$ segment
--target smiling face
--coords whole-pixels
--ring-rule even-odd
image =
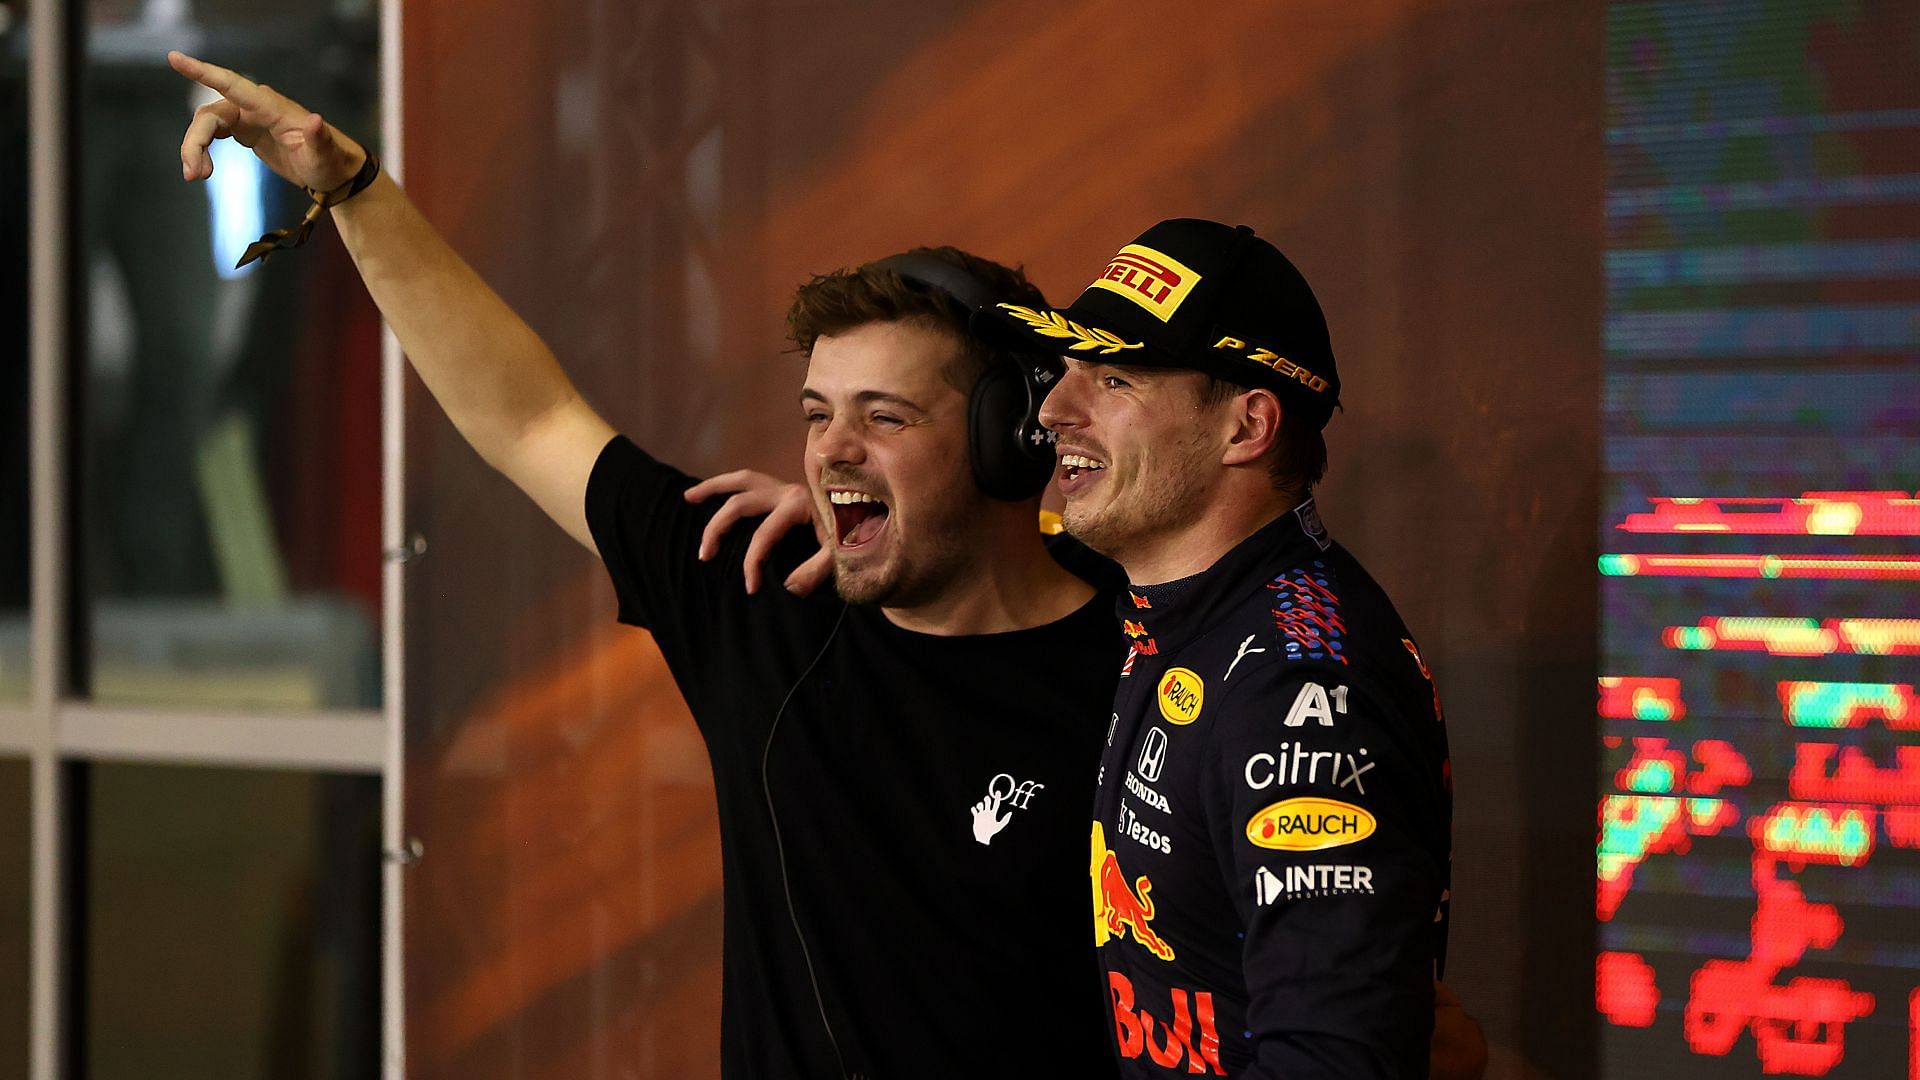
[[[1058,486],[1066,501],[1061,518],[1067,531],[1095,550],[1126,564],[1128,557],[1179,534],[1202,515],[1221,474],[1220,406],[1205,401],[1206,377],[1198,372],[1089,363],[1069,358],[1066,373],[1047,397],[1039,418],[1057,434]]]
[[[948,383],[944,374],[960,348],[949,336],[910,322],[867,323],[814,342],[800,404],[808,426],[804,469],[824,534],[832,536],[836,588],[850,602],[909,608],[925,604],[957,586],[984,544],[972,542],[986,515],[985,499],[973,482],[967,444],[967,396]]]

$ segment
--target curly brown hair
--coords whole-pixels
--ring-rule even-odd
[[[948,383],[964,393],[970,391],[980,376],[991,366],[1012,360],[1015,354],[980,341],[968,332],[970,310],[944,291],[906,280],[892,270],[875,268],[872,263],[815,276],[797,290],[787,315],[788,336],[801,353],[810,356],[818,338],[833,336],[872,322],[908,322],[944,333],[961,347],[943,374]],[[1035,307],[1048,306],[1045,297],[1019,267],[1009,267],[951,246],[913,248],[910,253],[934,257],[958,267],[989,286],[997,300]]]

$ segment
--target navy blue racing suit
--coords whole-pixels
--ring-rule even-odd
[[[1122,593],[1120,619],[1130,641],[1100,772],[1090,853],[1097,943],[1107,982],[1122,1073],[1130,1077],[1426,1077],[1434,1004],[1432,983],[1443,967],[1450,881],[1451,775],[1439,698],[1418,648],[1382,590],[1346,551],[1327,537],[1310,500],[1266,526],[1198,576]]]

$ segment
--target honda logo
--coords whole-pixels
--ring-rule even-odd
[[[1150,783],[1158,781],[1162,772],[1167,746],[1167,737],[1163,729],[1154,726],[1148,731],[1138,762],[1136,770],[1142,779]]]

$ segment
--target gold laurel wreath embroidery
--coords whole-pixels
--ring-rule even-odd
[[[1067,319],[1056,312],[1041,312],[1025,306],[1003,303],[998,306],[1014,315],[1043,336],[1076,341],[1069,348],[1075,350],[1097,349],[1102,355],[1110,355],[1128,349],[1142,349],[1141,343],[1130,343],[1107,331],[1092,327],[1086,327]]]

